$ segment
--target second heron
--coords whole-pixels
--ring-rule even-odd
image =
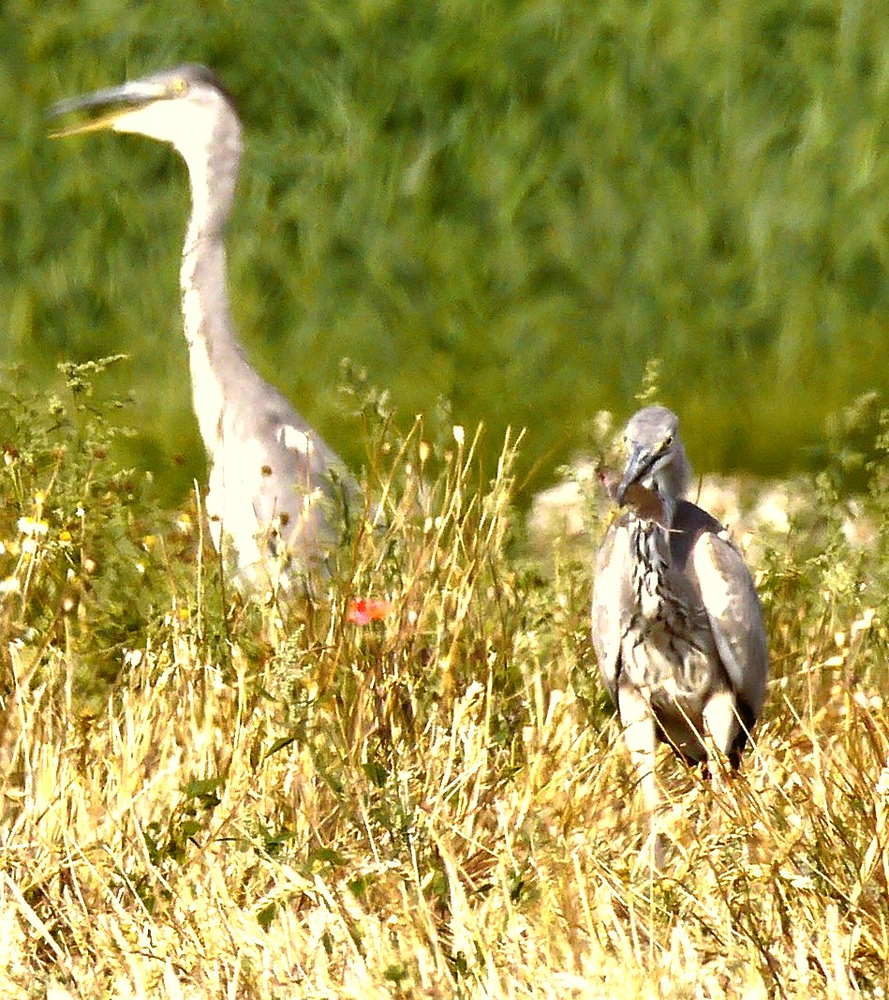
[[[67,135],[103,129],[139,134],[172,144],[186,162],[191,182],[192,210],[184,244],[181,269],[182,312],[189,355],[194,408],[210,464],[207,513],[216,549],[233,557],[241,581],[275,586],[292,584],[294,578],[324,561],[336,537],[336,508],[340,495],[354,489],[338,458],[280,392],[261,378],[248,361],[232,324],[227,288],[224,229],[232,204],[242,148],[241,125],[232,100],[214,74],[201,65],[190,64],[55,104],[48,114],[54,116],[89,110],[91,117],[56,134]]]

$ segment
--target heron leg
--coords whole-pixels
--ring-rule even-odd
[[[727,762],[734,770],[736,757],[732,757],[732,750],[738,731],[738,721],[734,694],[728,688],[713,693],[703,708],[704,728],[712,790],[714,797],[710,823],[711,831],[718,836],[722,829],[722,816],[725,806],[723,798],[727,789]]]
[[[736,740],[739,725],[734,694],[730,689],[723,689],[712,694],[703,707],[705,738],[708,754],[712,759],[714,750],[718,752],[720,764],[724,767],[724,758],[732,759],[732,749]],[[716,761],[711,759],[711,768],[714,772],[721,769]],[[736,766],[732,761],[732,767]]]
[[[665,864],[665,837],[660,828],[662,821],[661,795],[655,771],[657,740],[656,723],[647,699],[636,687],[626,686],[618,690],[618,708],[621,721],[624,727],[624,739],[633,763],[637,781],[641,788],[649,825],[649,836],[646,846],[653,868],[660,870]]]

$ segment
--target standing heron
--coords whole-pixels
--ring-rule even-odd
[[[598,553],[592,603],[592,636],[601,676],[616,705],[652,824],[650,843],[656,867],[663,863],[663,847],[657,824],[661,798],[655,774],[655,753],[658,741],[666,741],[685,760],[692,763],[710,760],[714,750],[726,756],[733,770],[738,768],[741,754],[765,700],[768,665],[767,641],[760,604],[749,569],[720,524],[707,512],[683,498],[691,481],[691,469],[679,436],[677,416],[665,407],[651,406],[634,414],[625,431],[628,459],[615,500],[628,508],[609,529]]]
[[[231,319],[227,288],[224,230],[232,204],[242,149],[241,126],[233,101],[214,74],[202,65],[189,64],[56,104],[48,111],[52,117],[86,109],[95,117],[56,133],[66,135],[106,129],[143,135],[171,144],[185,160],[190,178],[192,209],[184,244],[180,276],[185,338],[188,344],[194,408],[210,464],[206,510],[215,547],[236,564],[239,583],[286,585],[297,575],[322,564],[335,539],[336,484],[350,492],[354,488],[340,461],[280,392],[261,378],[247,360]]]

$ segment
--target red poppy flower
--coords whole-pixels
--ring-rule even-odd
[[[346,616],[347,621],[359,625],[365,625],[372,621],[381,621],[394,611],[394,605],[391,601],[368,598],[353,598],[350,603]]]

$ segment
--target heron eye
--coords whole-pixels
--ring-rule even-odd
[[[173,90],[176,95],[183,95],[189,90],[188,82],[183,78],[178,78],[173,85]]]
[[[664,449],[668,448],[672,445],[673,441],[673,435],[668,435],[663,442],[663,447]]]

